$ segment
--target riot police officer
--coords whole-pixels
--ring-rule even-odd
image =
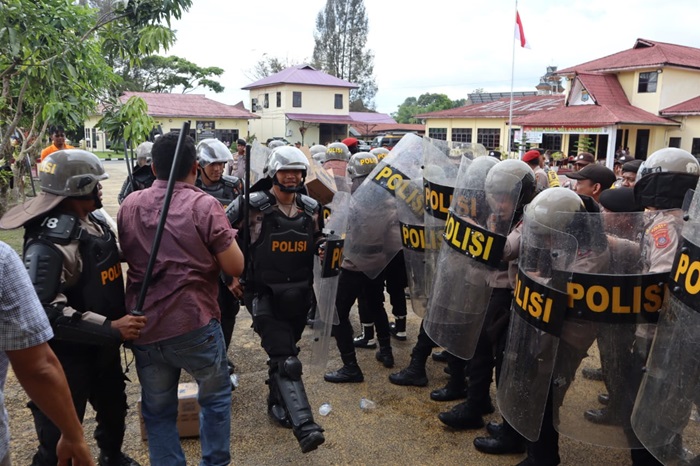
[[[234,160],[231,152],[220,140],[209,138],[199,142],[197,146],[197,156],[199,164],[199,175],[196,182],[196,186],[217,199],[225,207],[243,191],[243,183],[238,177],[223,175],[225,163]]]
[[[309,150],[313,160],[321,164],[325,161],[326,146],[319,144],[317,144],[312,146]]]
[[[500,351],[505,345],[503,340],[508,327],[513,291],[509,271],[515,267],[514,262],[519,252],[520,231],[518,227],[521,221],[524,208],[533,198],[538,188],[535,174],[529,165],[521,160],[507,159],[496,163],[486,176],[484,187],[484,198],[481,204],[477,201],[477,211],[466,215],[475,221],[487,215],[484,224],[488,231],[506,236],[501,260],[497,266],[487,270],[486,282],[490,296],[486,307],[483,322],[469,367],[469,383],[467,391],[467,400],[438,415],[439,419],[448,426],[459,429],[471,429],[483,427],[482,414],[493,412],[490,391],[494,367],[496,367],[496,377],[498,382],[500,370]],[[507,447],[510,453],[524,451],[524,443],[514,435],[507,437],[502,434],[499,438],[500,448]],[[471,294],[477,303],[475,294],[479,291],[475,288]],[[477,438],[474,443],[481,451],[480,444]]]
[[[338,313],[339,323],[335,326],[334,333],[343,364],[341,368],[324,375],[324,380],[333,383],[358,383],[364,381],[364,376],[358,364],[355,351],[357,340],[353,341],[349,315],[353,304],[357,299],[361,323],[362,321],[364,329],[363,335],[367,336],[367,332],[372,331],[376,322],[378,329],[378,336],[380,347],[375,357],[386,367],[392,367],[394,363],[393,352],[391,346],[388,320],[383,307],[383,297],[384,277],[382,273],[373,280],[356,267],[350,259],[344,258],[341,267],[336,300],[336,309]],[[366,152],[358,152],[349,159],[348,166],[348,174],[352,180],[352,188],[353,192],[358,188],[377,164],[376,157]]]
[[[316,201],[300,193],[304,188],[304,180],[309,167],[307,158],[299,149],[290,146],[277,148],[271,153],[266,166],[267,189],[251,193],[249,203],[250,212],[248,225],[243,224],[243,197],[237,198],[227,209],[228,218],[234,227],[245,228],[249,234],[250,248],[243,248],[247,251],[244,290],[244,300],[253,317],[253,329],[261,336],[261,344],[269,357],[269,379],[268,414],[283,427],[291,427],[304,453],[314,450],[325,441],[322,428],[315,423],[302,380],[302,365],[298,357],[299,349],[297,345],[305,326],[312,285],[314,255],[323,239],[322,230],[323,220],[319,214],[320,206]]]
[[[233,160],[230,150],[220,140],[209,138],[199,142],[197,146],[197,158],[199,165],[199,173],[195,184],[206,193],[211,195],[221,202],[224,208],[243,192],[243,183],[238,177],[223,175],[223,171],[226,163]],[[217,299],[221,313],[221,325],[227,351],[230,345],[237,315],[240,308],[239,297],[235,296],[229,288],[236,279],[222,273],[218,284],[219,290]],[[235,366],[229,359],[228,363],[233,389],[238,385],[238,378],[235,374]]]
[[[153,143],[149,141],[145,141],[138,146],[136,150],[136,165],[133,167],[131,176],[128,176],[125,180],[118,196],[118,203],[121,204],[126,197],[132,192],[150,187],[155,179],[150,163],[151,150]]]
[[[24,261],[37,294],[47,313],[56,336],[49,343],[63,366],[79,419],[83,420],[88,399],[96,412],[97,426],[94,434],[100,451],[99,464],[103,466],[134,465],[139,464],[121,451],[124,436],[126,411],[125,376],[122,370],[119,348],[122,341],[137,339],[146,318],[126,315],[120,255],[115,236],[105,221],[93,213],[102,206],[100,181],[108,177],[99,159],[92,153],[77,149],[55,151],[44,159],[40,173],[41,193],[35,198],[10,210],[0,221],[0,228],[7,229],[25,227]],[[60,436],[59,430],[35,404],[30,402],[40,446],[33,459],[33,465],[57,465],[56,446]]]
[[[335,142],[328,145],[326,150],[325,159],[323,163],[323,168],[332,170],[335,177],[345,177],[348,163],[351,156],[350,151],[346,145],[341,142]]]

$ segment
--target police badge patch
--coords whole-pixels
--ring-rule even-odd
[[[670,240],[668,227],[668,223],[664,222],[653,227],[650,232],[654,240],[654,244],[657,249],[662,249],[666,247],[670,244]]]

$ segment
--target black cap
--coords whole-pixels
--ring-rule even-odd
[[[630,161],[623,164],[622,167],[622,172],[632,172],[637,173],[642,163],[642,160],[635,159]]]
[[[617,158],[616,161],[625,164],[623,163],[629,162],[634,160],[636,159],[632,156],[628,154],[624,154]]]
[[[247,144],[245,140],[241,138],[237,140],[237,145],[241,145],[245,146]]]
[[[635,202],[634,189],[629,187],[619,187],[621,188],[607,189],[601,193],[599,199],[600,204],[608,211],[615,212],[639,212],[644,211],[642,207]]]
[[[603,190],[611,187],[617,178],[613,171],[604,166],[596,164],[591,164],[582,168],[577,172],[567,173],[566,176],[571,179],[581,180],[586,179],[593,181],[595,183],[601,184]]]

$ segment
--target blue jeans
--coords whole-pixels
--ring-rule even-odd
[[[218,321],[212,320],[208,325],[180,336],[143,346],[133,345],[137,371],[142,389],[142,411],[148,436],[150,462],[152,466],[186,466],[185,457],[180,444],[177,428],[178,384],[182,368],[196,380],[199,388],[198,397],[200,408],[199,416],[202,459],[199,466],[213,466],[228,465],[230,461],[231,383],[229,379],[225,347],[221,327]]]

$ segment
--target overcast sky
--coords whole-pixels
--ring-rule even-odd
[[[512,46],[514,42],[515,2],[510,0],[432,0],[420,3],[379,0],[364,0],[370,28],[366,46],[374,52],[374,74],[378,88],[375,100],[376,110],[392,114],[407,97],[417,97],[424,93],[443,93],[453,100],[464,98],[477,87],[489,92],[508,92],[511,87]],[[700,29],[697,25],[700,9],[699,0],[519,0],[518,8],[531,49],[515,48],[514,91],[532,91],[550,64],[560,69],[631,48],[638,37],[700,48]],[[177,31],[178,42],[166,53],[186,58],[202,66],[217,66],[226,70],[220,81],[226,89],[221,95],[200,89],[195,91],[220,102],[234,104],[242,100],[249,109],[248,92],[240,89],[254,81],[251,71],[264,54],[294,63],[310,61],[314,45],[315,18],[327,0],[261,0],[253,1],[193,0],[193,7],[173,26]]]

